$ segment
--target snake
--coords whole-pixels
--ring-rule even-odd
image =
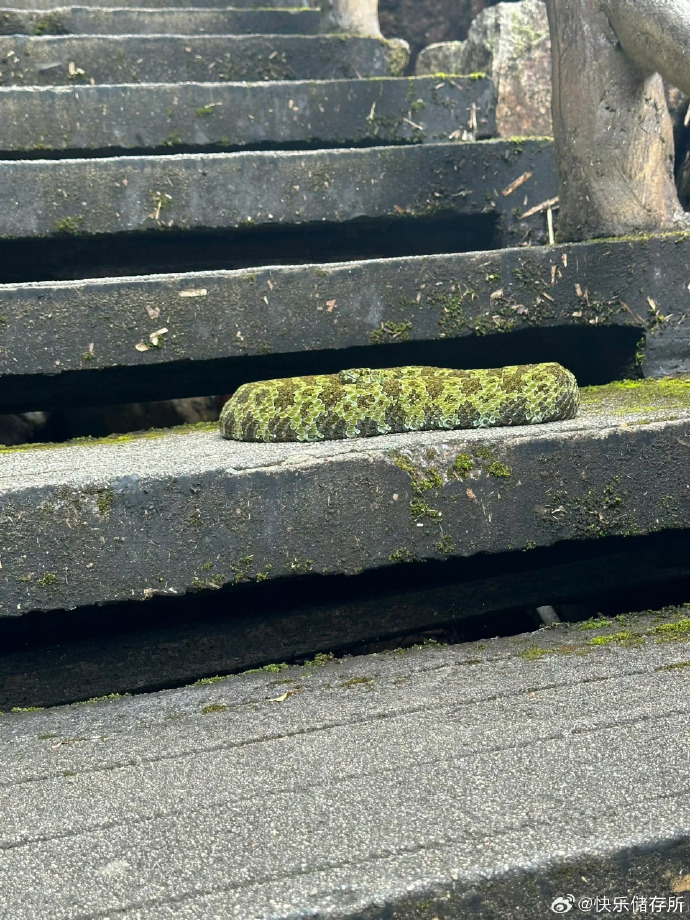
[[[577,382],[573,373],[554,362],[486,369],[458,369],[418,366],[376,369],[354,368],[335,373],[249,382],[240,386],[223,407],[219,421],[220,433],[227,439],[254,442],[309,442],[358,438],[404,432],[528,425],[575,418],[580,402]]]

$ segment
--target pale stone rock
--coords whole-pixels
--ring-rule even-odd
[[[551,52],[546,9],[542,0],[522,0],[516,3],[504,2],[486,9],[476,17],[471,26],[466,40],[462,42],[447,42],[431,45],[420,53],[417,64],[417,74],[424,74],[441,72],[463,74],[484,72],[493,79],[498,94],[497,113],[498,134],[502,136],[548,136],[552,134],[551,111]]]

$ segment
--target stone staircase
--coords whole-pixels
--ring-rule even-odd
[[[657,854],[689,827],[669,811],[655,832],[645,833],[638,803],[655,800],[651,781],[595,836],[586,833],[599,804],[584,786],[567,848],[548,831],[517,847],[512,817],[500,826],[507,846],[480,864],[438,821],[445,808],[419,763],[441,764],[433,730],[407,726],[419,749],[409,757],[384,729],[403,692],[406,719],[440,699],[450,710],[480,699],[518,735],[536,725],[522,700],[541,692],[537,743],[564,731],[549,725],[552,688],[642,680],[611,712],[607,749],[632,747],[622,727],[630,704],[644,721],[644,692],[659,692],[653,716],[678,727],[686,618],[672,617],[674,654],[659,653],[653,625],[628,657],[624,638],[615,662],[605,649],[579,668],[559,661],[535,678],[522,665],[563,648],[482,653],[461,701],[433,677],[418,689],[414,655],[399,667],[381,665],[387,685],[373,716],[357,696],[379,680],[376,654],[338,677],[338,703],[305,695],[269,752],[273,715],[306,687],[302,672],[258,685],[251,674],[237,678],[238,698],[201,699],[195,688],[106,702],[90,715],[75,707],[34,715],[31,708],[168,687],[288,660],[326,661],[323,653],[507,610],[544,605],[687,584],[689,411],[687,382],[666,377],[688,373],[688,239],[677,236],[550,246],[558,188],[549,139],[495,139],[494,86],[480,75],[404,77],[408,51],[401,41],[328,33],[320,10],[286,1],[232,9],[186,0],[55,9],[49,0],[13,0],[0,19],[0,413],[19,413],[226,394],[250,379],[420,362],[461,367],[559,359],[583,384],[583,412],[576,420],[530,429],[415,434],[312,445],[252,445],[222,441],[212,424],[0,449],[0,704],[6,764],[24,764],[6,773],[12,828],[0,846],[0,903],[14,918],[251,916],[423,917],[507,916],[513,869],[554,888],[552,873],[586,855],[602,884],[623,884],[638,844]],[[286,824],[277,836],[285,859],[271,862],[270,818],[253,787],[238,794],[254,857],[207,866],[211,849],[236,844],[240,818],[214,823],[203,845],[204,813],[224,800],[196,778],[185,794],[189,821],[173,828],[168,800],[135,818],[107,817],[110,783],[126,812],[130,787],[166,788],[160,765],[182,757],[200,775],[246,742],[258,691],[262,734],[251,754],[288,772],[310,751],[311,725],[322,747],[305,782],[329,788],[338,744],[371,780],[381,824],[401,818],[400,833],[331,849],[317,836],[310,854],[286,842],[309,809],[309,795],[266,781]],[[399,758],[393,786],[414,775],[427,792],[418,818],[361,753],[368,749]],[[495,659],[519,671],[505,698],[521,709],[515,724],[493,694]],[[328,806],[346,834],[353,834],[355,781]],[[145,751],[136,739],[193,710],[194,718]],[[65,760],[61,747],[116,737],[111,751]],[[510,869],[476,915],[471,891],[500,867]],[[474,783],[490,784],[496,738],[481,742]],[[177,871],[158,872],[155,854],[170,833],[179,844]],[[460,667],[455,654],[430,649],[423,672]],[[537,782],[510,807],[535,818],[541,793]],[[488,794],[475,812],[485,828],[504,795]],[[35,882],[43,849],[63,883]],[[147,824],[137,861],[124,841],[139,820]],[[91,878],[83,897],[69,880],[73,860]],[[332,714],[346,706],[353,724],[372,722],[366,739]],[[598,846],[621,856],[618,864],[589,858]],[[680,767],[659,796],[680,793]],[[225,773],[240,787],[246,774],[241,766]],[[510,916],[536,916],[529,899]],[[551,762],[560,771],[568,758],[561,745]],[[622,831],[631,815],[640,823],[629,840]],[[89,820],[79,799],[100,803]],[[48,808],[57,812],[52,824],[34,820]],[[119,727],[132,722],[131,751]],[[451,753],[467,739],[447,735]],[[581,747],[593,757],[596,731]],[[565,807],[553,788],[549,807]]]

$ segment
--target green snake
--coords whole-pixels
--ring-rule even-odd
[[[221,434],[228,439],[257,442],[309,442],[333,439],[359,438],[399,432],[524,425],[574,418],[579,408],[579,392],[574,375],[556,362],[489,369],[462,370],[417,366],[383,369],[356,368],[329,375],[302,376],[248,383],[241,386],[223,408],[219,422]]]

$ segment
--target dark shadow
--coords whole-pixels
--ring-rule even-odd
[[[397,637],[401,646],[421,631],[448,632],[455,642],[497,635],[510,635],[534,628],[538,622],[531,610],[544,604],[574,604],[587,611],[622,612],[685,602],[690,596],[690,530],[648,536],[563,543],[549,548],[452,560],[400,565],[356,576],[308,576],[262,584],[244,584],[217,591],[69,611],[30,614],[0,620],[0,709],[61,704],[116,692],[142,692],[187,684],[197,679],[282,661],[299,662],[321,652],[340,653]]]
[[[34,239],[0,240],[0,283],[67,280],[176,272],[227,270],[279,264],[301,264],[489,250],[497,247],[496,214],[482,214],[470,217],[451,212],[438,212],[431,216],[374,219],[364,218],[341,223],[326,222],[300,225],[249,227],[219,232],[202,230],[176,230],[94,236],[66,235]]]
[[[66,372],[56,376],[30,375],[19,378],[0,377],[0,411],[5,413],[148,401],[231,393],[240,385],[249,381],[306,374],[331,373],[350,367],[389,367],[415,364],[462,368],[493,367],[511,364],[557,361],[572,371],[582,386],[601,384],[636,376],[635,359],[641,330],[628,326],[575,327],[567,325],[485,336],[414,341],[375,346],[365,345],[353,348],[231,358],[206,361],[171,361],[164,364]],[[42,436],[44,440],[60,440],[87,434],[101,436],[112,432],[100,426],[91,413],[84,429],[76,429],[61,419],[58,413]]]

